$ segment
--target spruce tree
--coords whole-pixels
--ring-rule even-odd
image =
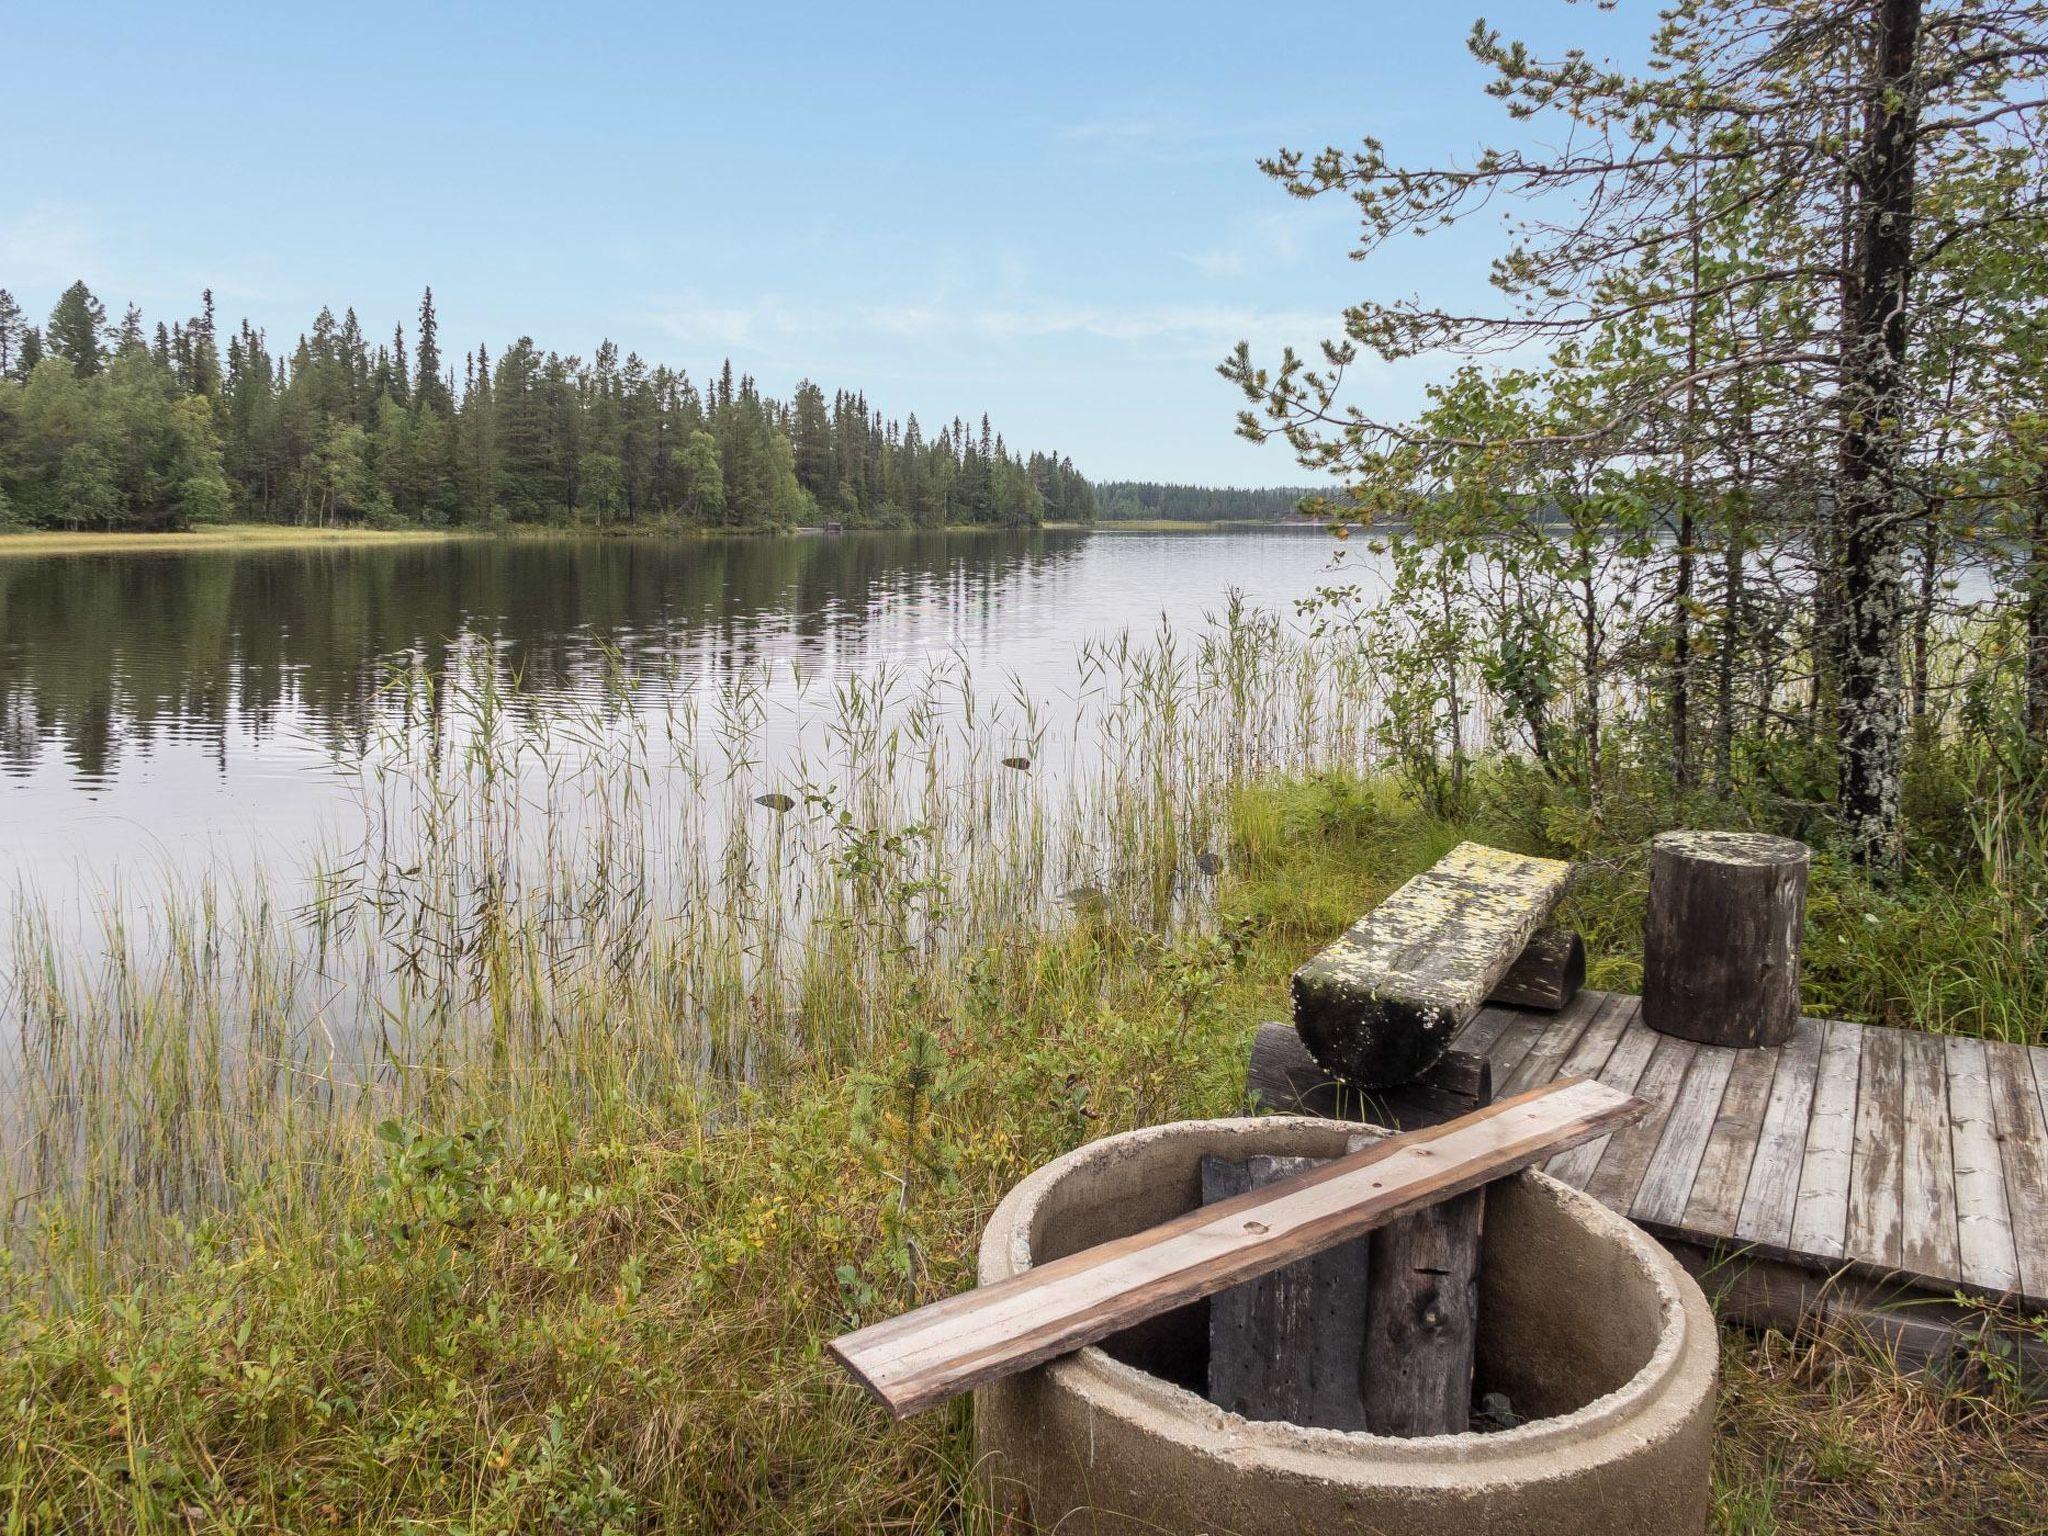
[[[0,377],[16,377],[21,341],[26,325],[24,312],[9,291],[0,288]]]
[[[106,310],[82,281],[75,281],[61,296],[48,321],[44,338],[51,352],[68,362],[80,377],[94,376],[101,371],[105,358]]]

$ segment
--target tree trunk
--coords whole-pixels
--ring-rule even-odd
[[[1837,726],[1839,811],[1854,856],[1863,863],[1888,863],[1896,854],[1903,721],[1898,650],[1905,605],[1901,565],[1905,516],[1898,483],[1906,436],[1900,417],[1907,405],[1903,383],[1914,254],[1915,170],[1919,105],[1916,65],[1922,0],[1878,0],[1875,65],[1864,137],[1851,307],[1844,317],[1844,395],[1847,412],[1837,504],[1842,536],[1843,645],[1840,714]]]
[[[2025,675],[2028,738],[2037,761],[2048,756],[2048,477],[2037,483],[2030,515],[2024,584],[2027,645]]]

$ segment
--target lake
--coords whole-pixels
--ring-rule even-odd
[[[531,538],[161,554],[0,559],[0,838],[8,883],[50,901],[204,867],[297,871],[314,845],[359,815],[361,762],[395,709],[388,684],[399,670],[443,675],[462,658],[489,654],[517,677],[528,700],[572,708],[627,680],[646,699],[705,698],[738,674],[761,679],[764,730],[789,740],[826,715],[804,704],[846,680],[954,665],[990,689],[1057,699],[1075,688],[1077,645],[1121,631],[1195,630],[1238,588],[1251,604],[1287,613],[1322,580],[1334,545],[1318,529],[1281,527],[1169,533],[1094,531],[875,533],[769,539]]]

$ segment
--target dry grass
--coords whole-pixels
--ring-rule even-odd
[[[460,530],[382,530],[359,528],[325,528],[264,524],[222,524],[171,532],[97,532],[52,530],[0,532],[0,558],[86,554],[135,553],[163,554],[196,551],[427,543],[451,538],[487,536]]]
[[[1867,1337],[1839,1328],[1799,1336],[1724,1334],[1724,1389],[1716,1426],[1715,1529],[1727,1536],[1870,1536],[1957,1536],[1961,1533],[2033,1536],[2048,1529],[2048,1403],[2028,1400],[1967,1362],[1947,1380],[1929,1372],[1904,1372]]]

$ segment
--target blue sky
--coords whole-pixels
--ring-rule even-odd
[[[1462,43],[1479,7],[1307,1],[1284,7],[1179,3],[974,6],[580,4],[117,5],[0,0],[12,150],[0,170],[0,281],[39,317],[73,276],[84,276],[116,315],[132,299],[152,318],[190,314],[208,283],[229,320],[246,315],[282,341],[304,329],[321,304],[353,305],[371,334],[386,334],[432,282],[449,350],[531,334],[543,348],[586,355],[602,337],[702,376],[727,355],[777,393],[805,374],[929,422],[985,410],[1016,445],[1060,447],[1087,473],[1249,485],[1301,480],[1283,446],[1252,447],[1231,435],[1237,398],[1212,368],[1240,336],[1266,351],[1326,335],[1343,303],[1363,293],[1479,294],[1489,242],[1483,231],[1354,264],[1345,206],[1289,200],[1253,163],[1276,146],[1351,143],[1370,131],[1410,159],[1469,151],[1502,124]],[[1514,0],[1483,12],[1511,34],[1626,49],[1649,22],[1640,0],[1619,17],[1553,0]],[[1415,399],[1422,371],[1367,369],[1357,386],[1382,406]]]

